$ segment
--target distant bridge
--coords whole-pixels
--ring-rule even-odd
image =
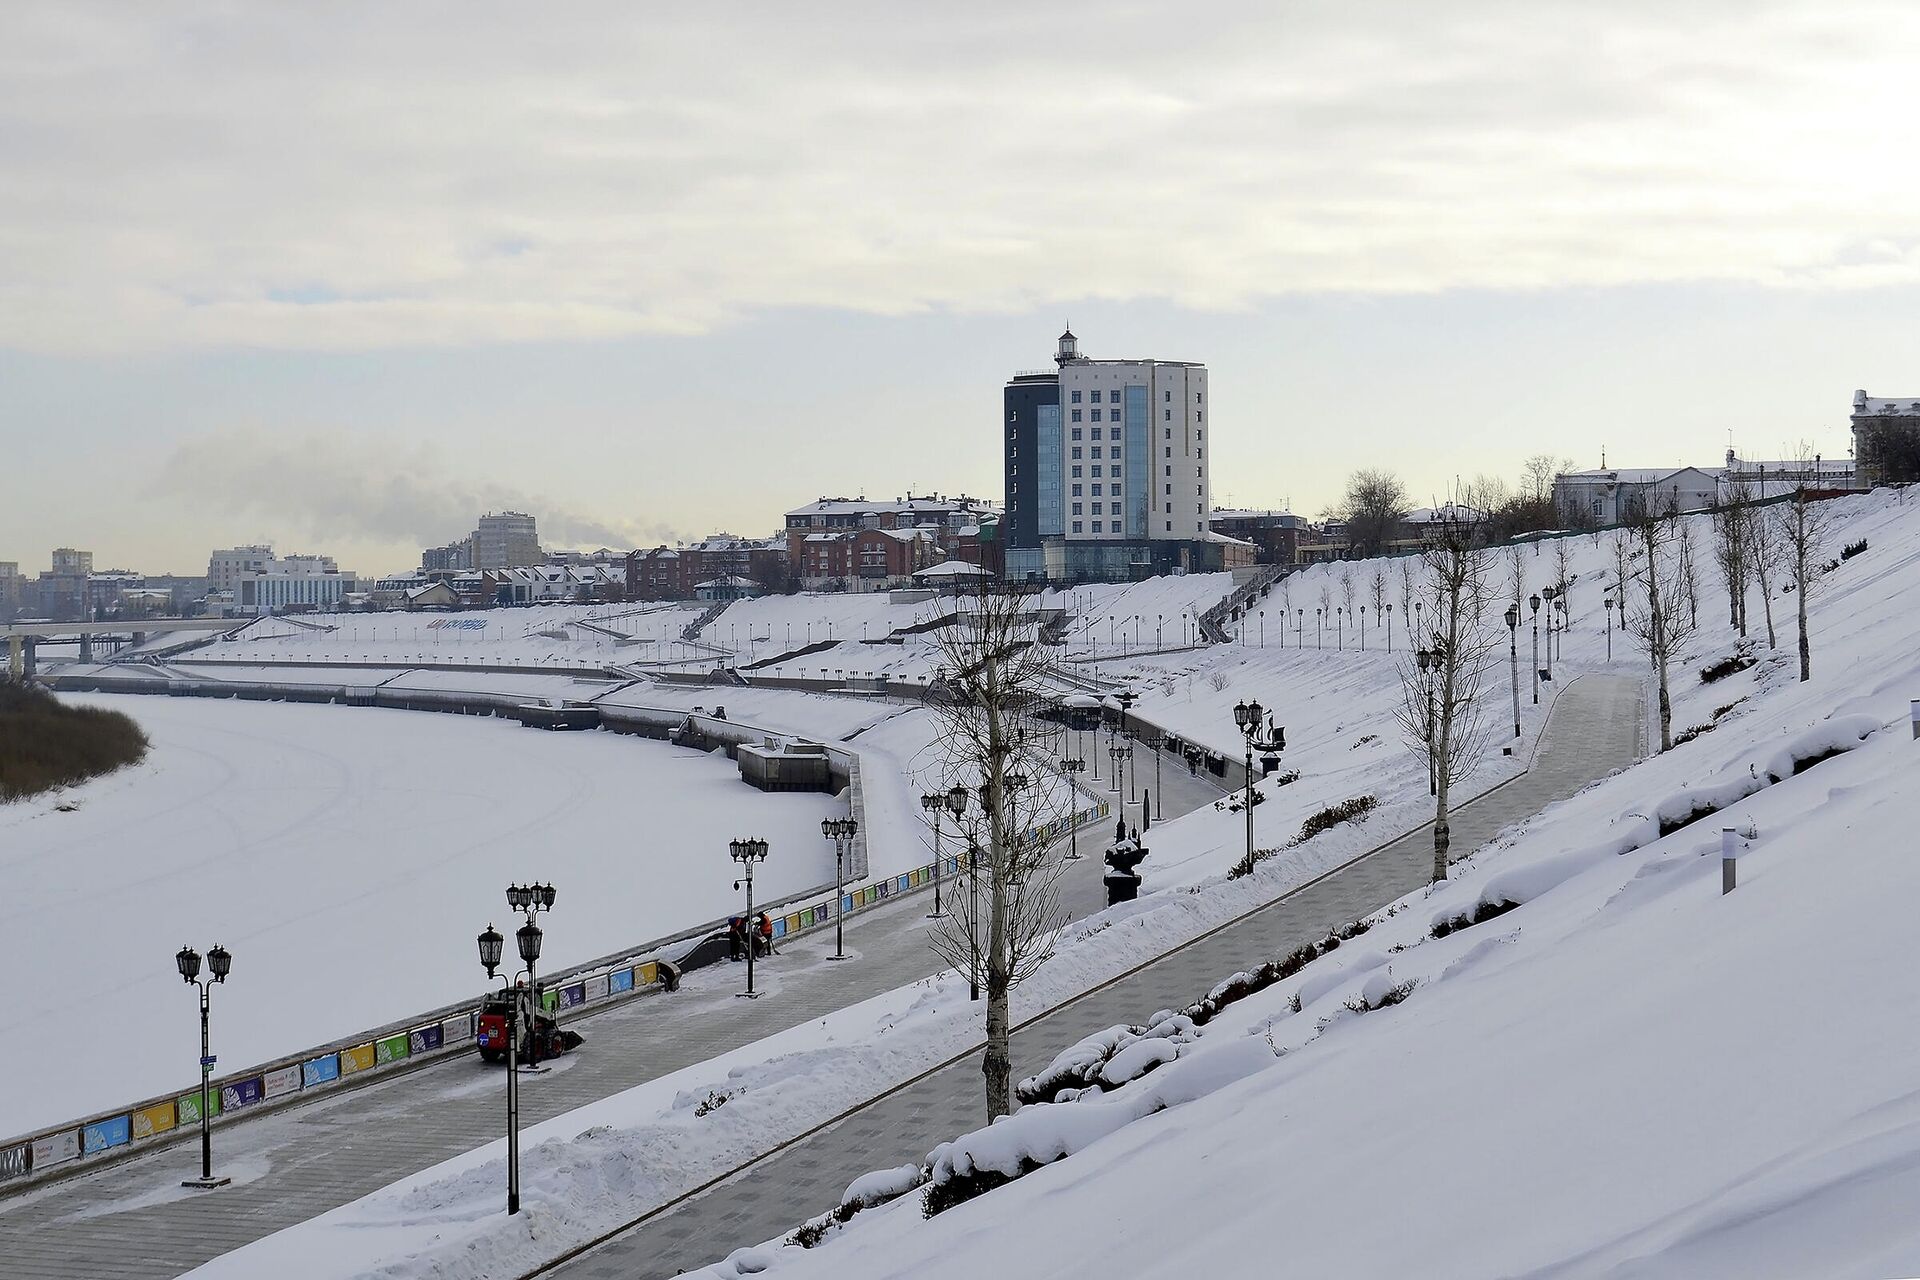
[[[190,631],[217,632],[236,631],[258,619],[201,617],[197,618],[159,618],[111,621],[34,621],[0,624],[0,638],[7,642],[7,669],[12,676],[33,675],[36,667],[36,641],[77,639],[82,662],[91,660],[94,640],[98,637],[130,636],[136,646],[154,633]]]

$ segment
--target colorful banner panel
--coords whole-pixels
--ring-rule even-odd
[[[35,1140],[32,1145],[31,1164],[33,1169],[40,1170],[78,1157],[80,1153],[80,1135],[78,1130],[64,1130],[58,1133],[44,1136]]]
[[[436,1023],[415,1029],[408,1034],[409,1053],[415,1055],[439,1049],[443,1044],[441,1024]]]
[[[303,1063],[301,1067],[303,1089],[337,1080],[341,1074],[340,1055],[331,1054]]]
[[[375,1065],[382,1065],[405,1060],[409,1055],[409,1038],[404,1032],[375,1042]]]
[[[301,1068],[296,1064],[274,1070],[265,1074],[263,1078],[263,1097],[270,1099],[298,1091],[301,1087]]]
[[[588,1002],[606,998],[610,992],[609,976],[604,974],[590,977],[584,982],[585,990],[584,997]]]
[[[372,1069],[376,1062],[376,1050],[374,1044],[368,1043],[342,1050],[339,1056],[341,1074],[345,1075]]]
[[[223,1111],[230,1111],[259,1102],[264,1096],[264,1082],[258,1077],[224,1084],[220,1090],[220,1106]]]
[[[146,1107],[131,1114],[132,1137],[138,1141],[171,1131],[176,1125],[176,1105],[172,1100]]]
[[[201,1094],[197,1090],[189,1094],[178,1097],[175,1104],[180,1126],[197,1126],[201,1121]],[[221,1112],[221,1098],[218,1089],[213,1089],[208,1092],[209,1110],[209,1117],[218,1116]]]
[[[81,1132],[82,1153],[90,1155],[131,1141],[131,1124],[129,1116],[120,1116],[85,1126]]]
[[[614,971],[610,976],[609,989],[609,994],[616,994],[631,991],[635,985],[633,968]]]

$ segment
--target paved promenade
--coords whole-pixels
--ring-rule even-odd
[[[237,1175],[236,1184],[213,1194],[185,1193],[179,1180],[199,1173],[198,1143],[179,1144],[0,1201],[0,1274],[50,1280],[164,1280],[267,1234],[322,1213],[498,1137],[502,1127],[502,1075],[473,1056],[440,1063],[215,1132],[215,1152],[220,1171]],[[551,1073],[523,1079],[523,1122],[528,1126],[927,976],[942,967],[926,942],[930,892],[849,918],[845,942],[854,962],[828,963],[835,944],[830,930],[791,942],[757,967],[763,1000],[733,999],[744,978],[742,967],[725,963],[689,974],[674,996],[653,992],[572,1025],[588,1043]],[[1095,823],[1078,835],[1081,860],[1068,862],[1061,901],[1075,919],[1104,907],[1102,850],[1111,833],[1110,823]],[[1169,762],[1162,772],[1168,818],[1214,802],[1222,793],[1212,780]],[[1090,786],[1111,800],[1102,783]]]
[[[834,1205],[847,1183],[864,1172],[921,1160],[934,1143],[978,1126],[983,1115],[978,1061],[970,1058],[878,1099],[832,1127],[756,1163],[726,1183],[669,1207],[634,1230],[545,1273],[571,1280],[638,1280],[690,1271],[720,1259],[736,1247],[773,1238]],[[1242,920],[1176,951],[1135,974],[1022,1025],[1013,1040],[1016,1079],[1040,1069],[1061,1049],[1096,1030],[1194,1000],[1221,978],[1379,908],[1428,883],[1432,862],[1431,826],[1426,826]],[[1454,811],[1452,847],[1464,857],[1509,824],[1537,811],[1638,758],[1644,737],[1639,681],[1621,676],[1586,675],[1568,686],[1554,708],[1530,772]]]

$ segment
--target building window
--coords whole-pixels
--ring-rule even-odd
[[[1071,421],[1076,422],[1081,422],[1083,410],[1078,409],[1073,409],[1071,412]]]
[[[1097,440],[1105,438],[1103,428],[1096,427],[1092,429],[1092,438]]]
[[[1104,456],[1103,451],[1103,446],[1096,445],[1092,447],[1092,452],[1091,456],[1096,459]]]
[[[1080,478],[1082,474],[1082,467],[1077,465],[1072,467],[1071,474],[1073,478]]]
[[[1165,531],[1170,532],[1171,530],[1171,524],[1170,520],[1164,522]]]
[[[1077,520],[1072,522],[1072,533],[1079,534],[1083,532],[1083,522]]]
[[[1092,521],[1092,532],[1097,534],[1103,532],[1103,522],[1099,520]]]
[[[1082,402],[1082,392],[1078,390],[1074,390],[1071,394],[1071,403],[1078,404]]]
[[[1171,390],[1167,390],[1163,393],[1165,402],[1170,403],[1171,399]]]
[[[1077,516],[1082,515],[1082,503],[1074,502],[1071,508],[1071,514]]]
[[[1082,486],[1078,484],[1074,484],[1071,488],[1071,496],[1076,497],[1082,496]]]
[[[1077,441],[1082,439],[1082,428],[1073,428],[1071,432],[1071,439]]]
[[[1164,503],[1164,513],[1170,516],[1171,508],[1171,503]]]
[[[1170,409],[1164,411],[1164,420],[1170,422],[1171,414]]]
[[[1196,411],[1195,419],[1197,424],[1203,420],[1203,413]]]
[[[1100,403],[1102,400],[1102,392],[1099,388],[1091,391],[1091,399],[1093,403]]]
[[[1102,484],[1095,484],[1091,485],[1091,492],[1092,496],[1097,497],[1102,496]]]
[[[1076,459],[1082,458],[1082,448],[1079,446],[1072,446],[1070,457]]]
[[[1196,392],[1196,405],[1204,403],[1204,393],[1200,392]]]
[[[1117,484],[1110,487],[1110,496],[1117,498],[1123,496],[1122,490],[1120,485]],[[1116,506],[1116,513],[1118,513],[1118,509]]]

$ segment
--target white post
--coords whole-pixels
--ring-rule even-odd
[[[1733,891],[1736,886],[1736,875],[1737,837],[1734,827],[1723,827],[1721,833],[1722,873],[1722,888],[1723,896]]]

